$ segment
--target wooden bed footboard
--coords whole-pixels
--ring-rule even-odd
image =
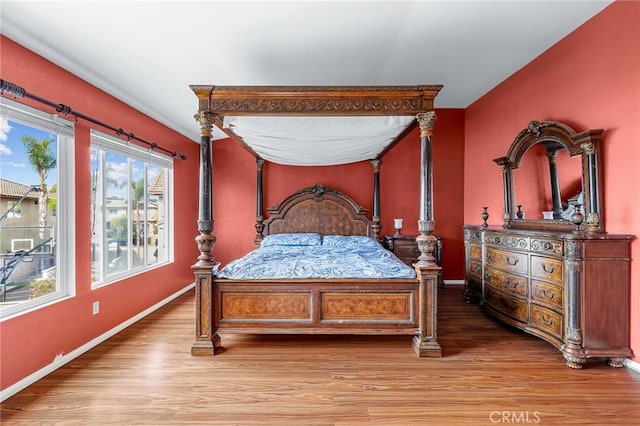
[[[441,357],[441,350],[436,338],[437,292],[438,266],[416,267],[419,279],[283,280],[239,280],[219,279],[196,271],[196,340],[191,348],[192,355],[215,355],[222,346],[219,333],[271,334],[363,334],[412,335],[414,349],[419,356]]]
[[[220,331],[239,333],[272,333],[275,326],[280,333],[328,334],[339,333],[362,334],[412,334],[417,332],[418,284],[415,280],[385,280],[378,282],[358,280],[347,281],[313,280],[297,280],[290,283],[272,280],[214,280],[213,326]]]

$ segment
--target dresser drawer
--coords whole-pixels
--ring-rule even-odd
[[[492,268],[487,268],[484,275],[484,278],[487,283],[494,288],[508,293],[525,297],[527,296],[527,279],[528,278],[508,273]]]
[[[478,280],[482,280],[482,265],[480,260],[470,260],[469,263],[469,272],[470,276],[477,278]]]
[[[563,256],[563,245],[562,241],[553,239],[539,238],[532,238],[530,243],[531,251],[536,252],[543,254],[555,256]]]
[[[518,299],[501,293],[493,289],[489,286],[487,286],[484,296],[485,298],[485,302],[490,305],[495,309],[507,315],[525,323],[528,322],[528,305],[527,301]]]
[[[417,243],[404,243],[394,242],[394,253],[397,257],[404,258],[416,258],[420,255],[420,251],[418,250]]]
[[[545,282],[532,279],[531,282],[531,299],[536,302],[554,309],[561,310],[563,309],[563,288],[560,286]]]
[[[500,250],[490,247],[486,250],[486,260],[487,264],[495,267],[504,271],[517,273],[523,275],[528,275],[528,258],[527,254]]]
[[[559,338],[562,338],[563,322],[563,315],[544,307],[535,304],[531,304],[531,312],[530,325],[553,335]]]
[[[537,278],[561,284],[562,282],[562,276],[563,264],[562,260],[539,256],[531,256],[531,275],[533,278]]]
[[[480,244],[476,243],[469,243],[469,258],[480,259],[482,258],[482,253]]]

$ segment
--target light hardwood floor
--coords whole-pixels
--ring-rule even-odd
[[[565,368],[561,354],[549,344],[488,318],[477,306],[463,304],[462,286],[450,286],[439,292],[439,341],[444,351],[441,360],[415,357],[409,336],[221,336],[225,351],[217,357],[190,357],[190,347],[193,340],[193,292],[188,293],[2,403],[1,425],[23,424],[152,425],[469,425],[524,424],[557,425],[638,425],[640,420],[640,375],[626,368],[614,369],[601,362],[589,362],[582,371]]]

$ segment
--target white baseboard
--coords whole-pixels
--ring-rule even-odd
[[[626,367],[638,373],[640,373],[640,362],[634,361],[629,359],[625,359],[624,363]]]
[[[464,285],[464,280],[444,280],[445,285]]]
[[[59,354],[52,363],[46,366],[7,388],[0,391],[0,402],[10,397],[81,355],[121,331],[180,296],[196,286],[194,282],[142,312],[101,335],[82,346],[65,355]]]

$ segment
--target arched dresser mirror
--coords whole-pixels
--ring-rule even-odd
[[[488,313],[505,322],[543,339],[558,348],[568,367],[579,368],[590,358],[605,358],[612,367],[622,367],[626,357],[632,356],[629,343],[630,247],[631,235],[613,235],[605,232],[603,221],[602,175],[600,155],[602,129],[577,132],[565,124],[551,121],[531,121],[515,138],[505,156],[494,160],[500,167],[503,178],[504,208],[504,225],[497,226],[471,225],[464,226],[466,264],[465,297],[466,302],[479,302]]]
[[[571,230],[576,228],[594,232],[604,231],[601,204],[600,140],[603,130],[599,129],[577,132],[565,124],[550,121],[544,122],[532,121],[516,137],[505,156],[494,160],[501,168],[503,175],[504,209],[504,226],[521,228]],[[520,167],[527,159],[527,171],[520,174]],[[544,166],[548,170],[546,178],[542,179]],[[572,217],[577,210],[583,216]],[[547,179],[547,186],[539,180]]]

